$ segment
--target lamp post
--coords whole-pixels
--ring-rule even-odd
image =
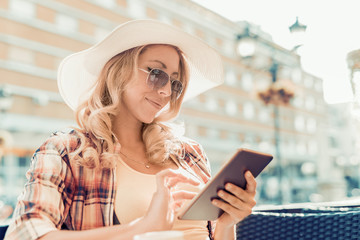
[[[294,92],[286,87],[282,85],[281,81],[278,81],[278,73],[280,66],[278,62],[274,58],[274,56],[271,56],[271,63],[270,67],[264,69],[269,72],[271,76],[271,83],[269,87],[264,91],[258,92],[258,96],[262,102],[266,105],[273,104],[274,128],[274,138],[275,154],[276,168],[275,173],[278,180],[279,187],[277,196],[278,198],[278,203],[283,203],[283,194],[282,190],[283,176],[283,170],[280,145],[280,129],[279,106],[289,104],[290,100],[294,96]],[[237,36],[238,43],[237,50],[239,55],[243,58],[248,59],[253,57],[256,53],[255,49],[256,41],[262,41],[258,36],[251,33],[248,25],[242,34]],[[267,41],[263,41],[262,44],[264,44],[271,49],[275,49],[273,45]]]
[[[303,45],[305,34],[307,26],[299,22],[299,20],[297,16],[296,19],[295,23],[290,26],[289,27],[290,32],[292,35],[294,39],[294,44],[293,42],[294,47],[293,47],[292,51],[296,52],[300,46],[301,47]]]
[[[283,194],[282,190],[283,178],[283,166],[281,154],[280,143],[280,119],[279,106],[283,105],[284,106],[288,105],[290,101],[293,97],[294,93],[292,90],[278,84],[279,82],[277,78],[277,75],[279,67],[278,63],[272,59],[272,64],[268,70],[271,75],[272,82],[267,90],[258,92],[258,96],[265,105],[271,104],[273,108],[274,122],[273,120],[274,128],[274,135],[275,157],[276,161],[277,159],[276,168],[276,175],[278,179],[279,186],[278,195],[278,202],[283,204]]]

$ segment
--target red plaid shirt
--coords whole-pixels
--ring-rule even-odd
[[[58,132],[54,134],[35,152],[32,158],[31,165],[26,175],[28,180],[21,195],[19,196],[17,205],[14,212],[13,221],[10,225],[5,239],[36,239],[50,231],[65,228],[71,230],[84,230],[113,225],[114,209],[114,204],[116,193],[116,182],[115,169],[91,169],[78,165],[69,159],[69,153],[78,147],[79,143],[79,138],[74,130],[68,133]],[[192,174],[197,176],[205,183],[210,179],[210,167],[203,150],[201,146],[195,142],[187,140],[184,144],[185,155],[181,161],[181,166]]]

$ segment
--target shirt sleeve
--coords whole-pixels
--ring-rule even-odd
[[[198,177],[205,183],[211,178],[211,169],[210,164],[204,150],[200,144],[192,140],[188,139],[185,140],[183,146],[185,151],[184,152],[184,157],[183,159],[187,164],[193,173]]]
[[[59,136],[53,136],[46,141],[35,153],[32,158],[30,169],[26,172],[27,181],[24,187],[23,191],[19,197],[12,221],[6,233],[5,240],[21,239],[22,240],[32,240],[37,239],[47,233],[55,230],[60,229],[66,217],[67,210],[71,204],[71,195],[73,191],[72,176],[65,147]]]

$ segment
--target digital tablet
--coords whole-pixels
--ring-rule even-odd
[[[213,198],[218,198],[217,193],[221,188],[226,191],[224,188],[225,184],[230,182],[245,189],[246,185],[246,181],[244,175],[244,173],[248,170],[252,173],[254,177],[258,176],[261,171],[268,165],[273,158],[271,155],[246,149],[239,149],[236,153],[203,188],[198,194],[181,209],[177,217],[182,220],[215,220],[223,214],[223,210],[214,206],[211,202]]]

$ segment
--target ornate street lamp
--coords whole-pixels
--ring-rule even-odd
[[[270,68],[265,69],[271,74],[272,81],[269,87],[264,91],[258,92],[258,97],[264,104],[269,105],[269,104],[273,105],[274,123],[275,154],[276,166],[276,173],[278,180],[279,185],[278,200],[279,203],[283,203],[282,182],[283,175],[281,158],[280,143],[280,135],[279,112],[279,106],[289,104],[290,100],[293,98],[294,94],[293,90],[287,87],[282,81],[278,81],[277,74],[279,69],[279,65],[273,58],[273,56],[271,56],[272,59]],[[237,36],[238,44],[237,49],[240,56],[248,59],[254,56],[255,52],[256,41],[262,41],[256,35],[252,35],[248,27],[246,27],[243,34]],[[270,48],[275,48],[271,44],[266,41],[262,42]]]
[[[292,34],[294,41],[293,46],[294,44],[293,51],[297,52],[296,51],[297,49],[302,46],[304,42],[305,34],[307,26],[299,22],[298,17],[296,17],[296,19],[295,23],[290,26],[289,27],[290,33]]]
[[[243,59],[244,58],[251,58],[255,53],[256,46],[255,45],[257,36],[253,35],[250,35],[250,30],[248,25],[245,29],[242,35],[237,35],[237,39],[239,43],[237,46],[237,51]]]

